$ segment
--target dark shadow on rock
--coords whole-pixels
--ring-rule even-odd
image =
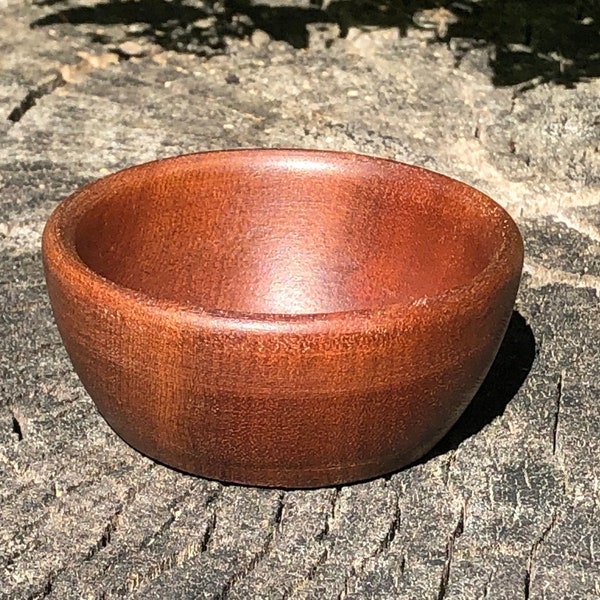
[[[536,352],[535,338],[531,329],[525,320],[518,312],[514,311],[505,336],[496,357],[488,374],[471,403],[457,422],[441,441],[425,456],[417,463],[422,463],[455,449],[465,440],[476,434],[495,419],[503,414],[507,405],[517,393],[529,374],[535,358]]]
[[[66,5],[33,22],[31,27],[58,26],[99,26],[98,29],[113,26],[127,27],[127,36],[131,38],[143,38],[168,50],[195,53],[199,55],[209,55],[217,51],[224,51],[227,37],[242,36],[247,32],[227,25],[227,21],[222,18],[215,18],[215,12],[210,5],[191,5],[179,0],[106,0],[93,5],[81,6]],[[87,34],[93,42],[110,44],[114,41],[108,33],[99,33],[89,30]],[[42,0],[37,4],[41,6],[64,4],[61,0]]]
[[[347,34],[349,27],[398,27],[404,32],[411,21],[410,11],[404,5],[391,0],[376,2],[372,0],[335,0],[324,7],[324,0],[316,0],[307,7],[279,5],[273,6],[268,3],[254,0],[208,0],[192,2],[181,0],[105,0],[91,6],[74,6],[64,0],[40,0],[35,4],[42,6],[62,7],[32,22],[33,27],[53,26],[64,24],[130,25],[136,23],[146,27],[143,34],[154,38],[153,42],[170,47],[177,45],[170,42],[169,37],[184,31],[191,37],[194,32],[194,23],[201,19],[213,16],[219,20],[217,28],[223,36],[249,33],[255,29],[263,29],[274,39],[284,41],[297,48],[307,48],[309,44],[308,24],[338,23],[343,38]],[[412,5],[432,4],[413,0]]]
[[[491,63],[494,71],[494,83],[499,86],[519,84],[528,81],[550,81],[570,85],[582,79],[600,76],[600,0],[547,1],[543,0],[470,0],[462,4],[465,9],[457,21],[449,27],[447,36],[482,42],[493,48]]]
[[[309,6],[271,5],[265,0],[106,0],[90,6],[78,6],[65,0],[39,0],[38,5],[52,7],[52,12],[32,23],[33,27],[89,24],[137,26],[131,36],[144,37],[166,49],[208,55],[225,50],[228,38],[249,36],[254,29],[262,29],[274,39],[285,41],[297,48],[309,47],[309,24],[337,24],[342,38],[353,28],[397,28],[402,35],[412,26],[435,30],[433,40],[452,44],[458,63],[474,47],[490,47],[494,83],[500,86],[551,81],[571,85],[582,79],[600,76],[600,0],[557,0],[550,2],[539,0],[377,0],[314,0]],[[109,37],[89,35],[94,41],[110,43]]]
[[[32,22],[32,27],[71,25],[121,25],[125,26],[138,25],[132,37],[142,37],[169,50],[192,52],[203,55],[225,48],[227,38],[249,36],[256,28],[265,31],[272,39],[286,42],[298,49],[309,47],[309,24],[338,23],[342,37],[346,36],[350,27],[398,27],[404,33],[412,19],[405,9],[400,10],[394,1],[375,3],[370,0],[334,0],[324,10],[322,1],[317,0],[307,7],[289,6],[275,6],[251,0],[208,0],[191,4],[180,0],[106,0],[90,6],[74,6],[61,0],[38,0],[37,6],[64,6]],[[92,41],[111,41],[91,34]]]
[[[248,0],[229,0],[225,4],[229,18],[233,20],[237,15],[242,15],[249,20],[252,29],[260,29],[268,33],[272,39],[286,42],[298,49],[309,47],[309,34],[308,25],[314,23],[329,23],[330,19],[326,12],[317,7],[301,8],[290,6],[283,6],[273,7],[266,4],[256,4]]]

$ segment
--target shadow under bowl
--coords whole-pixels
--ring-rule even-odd
[[[60,334],[80,379],[106,420],[123,439],[148,456],[185,471],[225,481],[267,486],[312,487],[362,480],[395,470],[420,458],[449,430],[473,397],[491,365],[508,324],[520,279],[524,249],[517,227],[505,211],[485,195],[464,184],[424,169],[364,155],[304,150],[239,150],[186,155],[129,168],[82,188],[56,207],[43,233],[43,256],[49,295]]]

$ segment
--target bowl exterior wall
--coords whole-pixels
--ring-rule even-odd
[[[48,289],[59,332],[80,379],[106,420],[125,441],[150,457],[177,468],[206,477],[245,484],[290,487],[315,487],[368,479],[400,468],[423,456],[450,429],[475,394],[490,367],[508,324],[519,283],[521,254],[515,250],[514,267],[508,278],[497,281],[492,293],[471,293],[467,304],[455,298],[444,304],[410,306],[402,318],[374,321],[359,314],[342,321],[324,321],[314,328],[299,332],[292,326],[263,327],[252,321],[221,325],[217,316],[209,328],[205,318],[166,309],[157,310],[152,303],[120,301],[118,294],[102,294],[86,280],[64,276],[58,254],[46,247],[44,257]]]

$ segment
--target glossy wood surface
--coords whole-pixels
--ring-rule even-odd
[[[107,421],[129,444],[163,463],[210,478],[267,486],[312,487],[365,479],[400,468],[423,455],[445,434],[471,400],[494,358],[512,310],[522,267],[522,242],[516,226],[503,209],[476,190],[444,176],[396,162],[350,154],[283,150],[247,150],[188,155],[131,168],[88,185],[59,205],[44,230],[43,253],[49,294],[59,330],[77,373]]]

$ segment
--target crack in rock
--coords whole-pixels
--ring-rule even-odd
[[[162,575],[180,566],[189,560],[197,556],[203,552],[201,544],[194,541],[175,551],[169,554],[160,560],[160,562],[144,573],[134,572],[129,574],[124,585],[115,592],[116,597],[124,597],[139,590],[143,586],[147,585]],[[207,529],[211,526],[209,522]]]
[[[162,523],[158,529],[149,536],[143,540],[139,548],[141,550],[150,546],[162,535],[166,532],[177,519],[179,515],[178,505],[185,501],[195,490],[200,484],[191,485],[191,486],[182,493],[171,500],[166,507],[169,517]],[[216,495],[210,496],[205,506],[207,506],[213,501]]]
[[[59,570],[58,572],[49,574],[46,579],[46,582],[43,589],[41,591],[37,591],[30,594],[24,600],[38,600],[49,597],[52,592],[53,587],[55,579],[62,571]]]
[[[124,500],[109,518],[108,521],[96,543],[91,547],[87,554],[83,559],[83,562],[90,561],[93,557],[110,544],[113,535],[119,525],[120,517],[123,511],[133,500],[136,494],[135,488],[131,488],[127,493]],[[25,600],[36,600],[49,597],[52,593],[55,581],[64,573],[68,571],[72,568],[71,563],[63,566],[55,571],[48,574],[43,589],[32,592]]]
[[[28,91],[21,101],[12,110],[6,118],[13,123],[18,123],[28,111],[36,105],[37,101],[45,96],[50,94],[67,83],[60,72],[53,72],[45,77],[42,81]]]
[[[157,565],[145,572],[134,572],[129,575],[126,584],[114,592],[118,595],[125,595],[134,592],[147,585],[162,575],[208,550],[215,530],[218,516],[218,508],[215,506],[203,532],[200,541],[193,541],[165,556]],[[198,483],[187,490],[170,503],[170,509],[173,513],[160,527],[153,535],[143,541],[138,550],[141,551],[153,545],[158,538],[166,533],[178,518],[177,505],[181,503],[197,489]],[[218,491],[209,495],[204,504],[204,508],[208,508],[214,504],[219,495]]]
[[[446,487],[450,487],[451,472],[453,468],[456,461],[456,450],[451,450],[449,453],[449,457],[446,465],[444,477],[444,483]]]
[[[398,497],[396,499],[393,516],[388,529],[384,538],[373,556],[374,557],[389,549],[396,536],[396,535],[401,523],[402,514]]]
[[[16,406],[9,402],[7,407],[11,420],[12,433],[16,436],[19,442],[23,440],[27,436],[29,428],[29,419],[23,412],[19,406]]]
[[[110,544],[113,535],[118,528],[120,519],[123,512],[134,500],[139,490],[134,487],[126,492],[124,500],[116,509],[109,519],[96,543],[91,547],[82,562],[86,562],[91,560],[96,555]],[[55,581],[64,573],[73,568],[73,565],[68,564],[47,575],[46,582],[43,589],[34,592],[27,597],[27,600],[31,600],[48,597],[52,592]]]
[[[393,510],[391,519],[385,535],[378,546],[373,553],[366,558],[374,558],[389,549],[396,536],[396,535],[401,523],[402,514],[400,506],[400,497],[397,489],[391,487],[388,480],[386,483],[386,487],[391,490],[394,497],[393,504]]]
[[[563,379],[565,373],[561,371],[557,385],[557,396],[554,414],[554,420],[552,430],[552,454],[556,456],[558,449],[560,420],[560,416],[562,405]]]
[[[487,600],[489,596],[489,593],[490,589],[489,589],[492,579],[493,574],[491,571],[488,576],[487,580],[484,586],[483,592],[483,596],[482,600]]]
[[[90,550],[85,560],[90,560],[99,552],[110,544],[113,535],[116,531],[118,527],[118,522],[124,506],[120,506],[114,514],[109,519],[108,523],[106,524],[100,537],[94,546]]]
[[[293,585],[289,589],[284,590],[280,600],[289,600],[293,595],[304,587],[310,582],[313,581],[319,568],[329,559],[329,549],[324,546],[317,559],[310,567],[305,577]]]
[[[438,593],[436,600],[443,600],[446,596],[452,565],[455,546],[457,540],[462,534],[464,530],[466,505],[467,504],[463,503],[456,526],[447,543],[446,550],[446,557],[444,567],[441,578]]]
[[[402,515],[400,505],[400,497],[397,490],[390,487],[388,478],[385,485],[388,489],[392,489],[394,497],[392,516],[387,530],[381,541],[372,552],[365,556],[356,564],[351,565],[345,574],[342,588],[339,593],[336,600],[345,600],[351,593],[350,586],[354,579],[361,576],[364,572],[365,566],[370,559],[373,559],[387,551],[395,538],[401,523]],[[404,575],[406,564],[406,559],[403,555],[399,569],[400,575]],[[461,524],[464,520],[464,505],[461,514]],[[332,505],[333,510],[338,497],[334,497],[334,501]],[[459,534],[462,533],[462,527]]]
[[[114,512],[109,518],[107,523],[104,528],[100,537],[95,544],[89,551],[84,561],[89,561],[98,553],[109,545],[112,540],[113,535],[118,529],[122,513],[135,499],[138,490],[135,487],[128,490],[122,503],[118,505]]]
[[[340,488],[336,487],[330,499],[330,506],[329,510],[326,515],[321,531],[315,536],[316,542],[322,542],[328,535],[330,531],[331,527],[331,522],[335,520],[336,516],[337,508],[337,504],[339,500],[340,492]]]
[[[558,513],[556,510],[552,513],[552,517],[549,524],[542,532],[537,540],[533,544],[529,553],[524,581],[524,590],[523,594],[525,600],[529,600],[531,594],[535,571],[535,561],[540,548],[551,533],[558,521]]]
[[[242,580],[246,578],[259,567],[271,551],[278,531],[281,523],[285,506],[285,492],[280,492],[276,509],[270,525],[269,531],[261,548],[254,555],[248,565],[239,572],[234,574],[225,584],[219,593],[215,596],[215,600],[226,600],[235,586]]]
[[[317,543],[323,547],[316,560],[310,567],[305,577],[283,592],[282,600],[286,600],[306,586],[309,582],[313,581],[320,567],[324,565],[329,558],[330,546],[326,543],[326,539],[331,529],[331,522],[335,520],[341,487],[336,487],[329,499],[329,509],[326,514],[320,531],[316,534],[314,538]]]
[[[349,593],[349,580],[356,575],[354,568],[351,568],[346,574],[344,579],[343,586],[336,598],[336,600],[347,600]]]
[[[23,440],[25,436],[26,428],[26,422],[23,417],[17,409],[11,409],[12,425],[12,432],[16,435],[19,442]]]
[[[36,85],[28,90],[25,96],[10,112],[7,119],[13,123],[19,122],[26,113],[38,103],[36,102],[45,96],[52,94],[57,89],[71,83],[79,81],[94,70],[106,68],[111,65],[119,64],[119,57],[113,52],[98,54],[82,51],[77,53],[80,60],[73,64],[62,65],[58,71],[54,71],[48,74]]]

